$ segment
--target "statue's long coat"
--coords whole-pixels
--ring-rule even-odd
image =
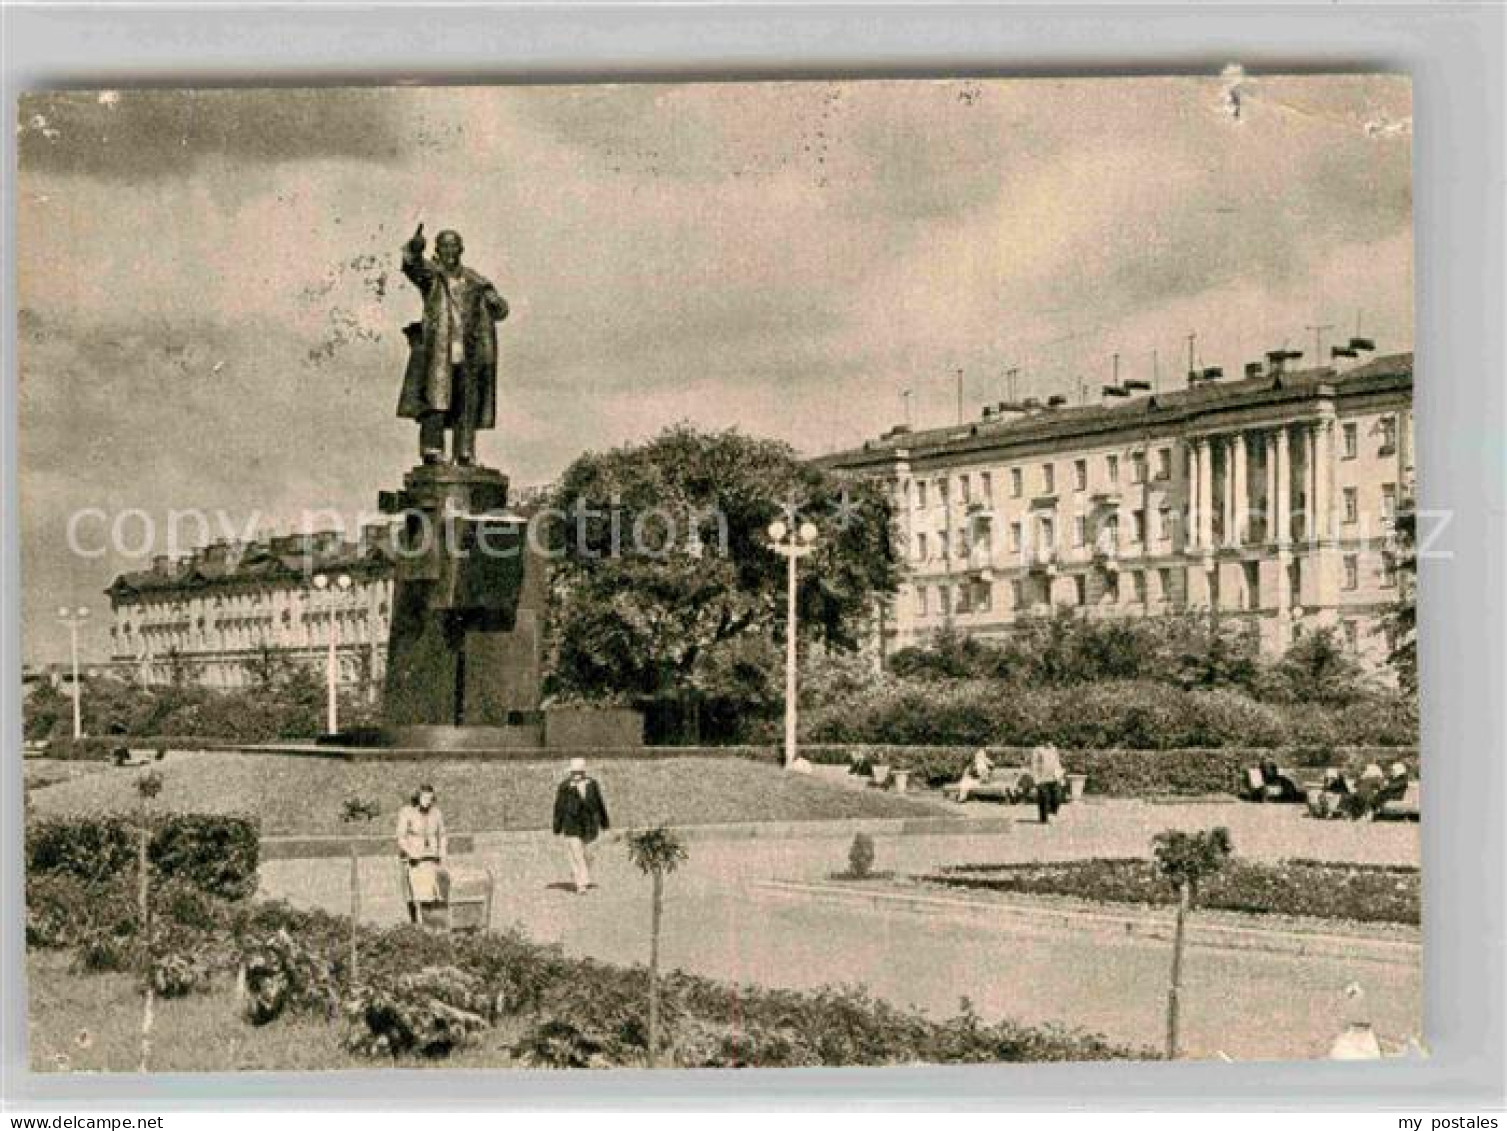
[[[449,412],[452,406],[451,326],[447,313],[447,292],[438,264],[404,248],[402,271],[424,295],[423,320],[404,329],[411,349],[397,411],[399,417],[416,419],[429,411]],[[464,266],[462,270],[469,285],[461,318],[467,368],[477,394],[476,428],[489,429],[495,426],[497,340],[495,322],[507,318],[508,304],[489,281]]]

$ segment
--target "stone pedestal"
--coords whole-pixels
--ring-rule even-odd
[[[408,472],[401,491],[382,493],[381,510],[404,518],[395,546],[395,577],[382,730],[409,739],[427,735],[438,749],[463,742],[453,728],[485,728],[497,746],[542,745],[541,684],[541,636],[545,594],[544,562],[528,553],[525,520],[506,512],[508,481],[498,472],[489,468],[425,464]]]

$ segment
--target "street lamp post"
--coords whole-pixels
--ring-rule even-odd
[[[83,606],[72,608],[63,606],[58,609],[58,619],[69,626],[70,634],[72,696],[73,737],[77,739],[83,736],[81,709],[81,688],[78,653],[78,638],[79,626],[90,616],[90,608]]]
[[[338,608],[340,596],[352,587],[352,578],[343,572],[334,577],[321,573],[314,576],[312,585],[321,592],[328,593],[329,598],[328,609],[329,625],[327,637],[326,671],[327,709],[327,730],[331,735],[338,732],[338,673],[337,660]]]
[[[786,686],[785,691],[785,734],[784,765],[787,770],[793,765],[796,756],[797,624],[796,584],[798,559],[814,551],[818,531],[812,523],[804,522],[793,529],[783,521],[777,520],[767,528],[771,548],[787,560]]]

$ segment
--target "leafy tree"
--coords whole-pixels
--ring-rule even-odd
[[[936,632],[925,646],[902,649],[889,658],[889,671],[899,678],[931,680],[981,679],[993,678],[1005,679],[1019,677],[1032,663],[1022,655],[1023,649],[985,641],[949,625]]]
[[[1365,693],[1364,673],[1358,662],[1345,649],[1333,627],[1325,626],[1304,634],[1291,645],[1274,667],[1273,673],[1283,694],[1292,701],[1342,705],[1361,699]]]
[[[682,424],[644,443],[582,456],[566,471],[550,502],[556,519],[548,527],[552,545],[562,551],[551,570],[551,691],[567,698],[678,704],[686,737],[695,738],[704,700],[728,696],[754,708],[771,703],[777,652],[749,643],[783,641],[786,561],[770,550],[765,531],[772,519],[787,516],[819,526],[817,549],[800,563],[797,618],[804,636],[837,648],[854,648],[875,599],[894,592],[897,571],[888,501],[876,483],[844,479],[799,459],[788,445],[728,431],[707,434]]]
[[[1222,826],[1202,832],[1192,833],[1170,829],[1153,837],[1154,859],[1158,872],[1171,883],[1178,896],[1172,964],[1169,983],[1166,1044],[1166,1059],[1175,1060],[1179,1054],[1180,997],[1187,917],[1195,903],[1199,884],[1223,869],[1233,850],[1228,830]]]
[[[1260,673],[1259,647],[1257,639],[1249,626],[1229,618],[1190,613],[1158,618],[1157,629],[1162,635],[1166,669],[1172,673],[1172,681],[1186,688],[1233,688],[1249,690],[1256,684]]]
[[[29,741],[45,740],[65,733],[65,720],[70,718],[71,702],[61,688],[48,681],[41,681],[25,688],[22,705],[24,738]],[[86,725],[86,733],[91,733]]]
[[[659,1049],[660,1003],[659,952],[661,931],[664,877],[678,868],[689,856],[683,843],[673,831],[662,825],[642,832],[630,834],[627,839],[628,854],[635,866],[652,879],[651,926],[651,944],[649,966],[649,994],[648,1049],[650,1067],[655,1066]]]
[[[1417,573],[1417,513],[1415,500],[1407,497],[1399,506],[1393,528],[1397,596],[1383,618],[1383,627],[1389,642],[1388,662],[1393,667],[1403,690],[1413,694],[1417,689],[1417,631],[1416,608]]]
[[[1067,685],[1112,680],[1156,680],[1189,688],[1252,687],[1259,672],[1257,641],[1248,628],[1234,621],[1187,614],[1152,617],[1093,617],[1068,608],[1057,608],[1050,616],[1027,619],[1001,640],[982,640],[952,628],[940,630],[925,647],[903,649],[890,659],[890,673],[901,678],[936,680],[1007,680],[1023,685]]]
[[[799,688],[801,707],[806,708],[849,702],[890,682],[889,673],[879,670],[875,656],[846,650],[817,648],[806,652],[799,673]]]

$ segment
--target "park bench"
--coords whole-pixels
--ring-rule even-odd
[[[1301,803],[1306,800],[1310,787],[1300,782],[1296,771],[1289,768],[1250,766],[1245,769],[1242,775],[1238,795],[1243,800],[1268,803]]]
[[[1028,769],[1021,767],[997,767],[986,782],[973,786],[969,792],[969,799],[988,800],[1009,804],[1031,801],[1035,795],[1035,783]],[[956,799],[960,788],[956,782],[943,786],[943,795],[949,799]],[[1067,803],[1074,799],[1071,787],[1059,790],[1061,803]],[[1075,775],[1067,775],[1071,779]]]
[[[1421,815],[1421,783],[1415,780],[1409,781],[1405,792],[1401,797],[1383,802],[1375,814],[1375,820],[1419,820]]]

